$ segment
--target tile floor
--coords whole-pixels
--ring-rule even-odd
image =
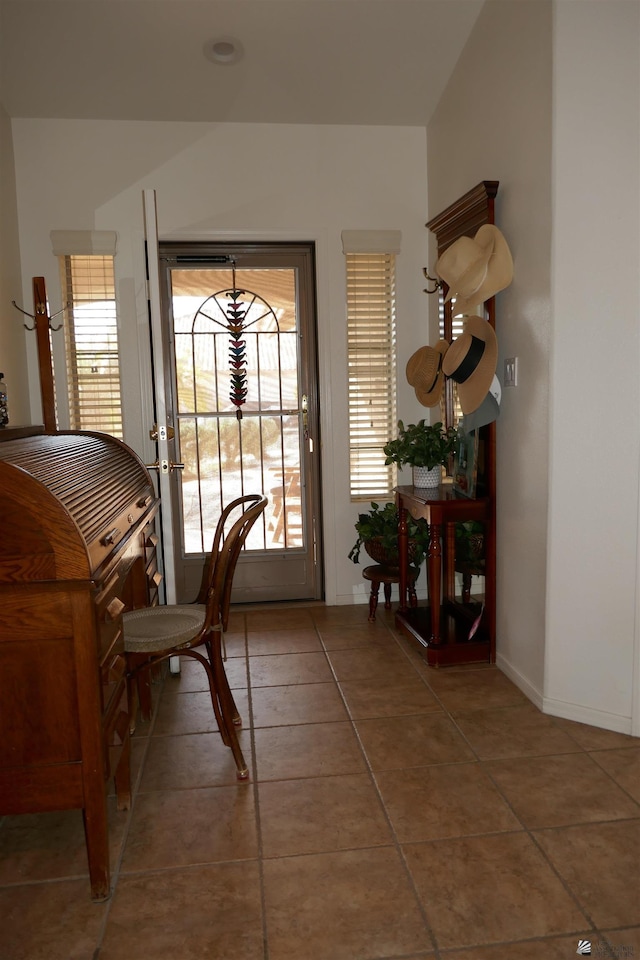
[[[314,607],[234,611],[228,637],[228,672],[245,724],[240,738],[252,771],[250,782],[237,783],[230,752],[221,745],[199,667],[187,661],[179,678],[169,676],[155,686],[157,704],[153,720],[137,729],[133,753],[135,793],[131,812],[112,812],[113,895],[107,903],[90,902],[81,815],[77,812],[5,818],[0,827],[0,957],[5,960],[377,960],[559,960],[576,956],[579,938],[591,941],[593,957],[640,959],[640,740],[541,714],[497,668],[488,666],[432,670],[409,643],[394,633],[392,615],[379,610],[377,623],[369,624],[365,607]]]

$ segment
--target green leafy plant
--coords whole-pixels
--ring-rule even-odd
[[[385,464],[395,463],[400,467],[404,465],[427,467],[429,470],[436,466],[445,464],[455,448],[457,433],[453,427],[445,428],[442,423],[429,424],[423,419],[417,423],[405,425],[402,420],[398,420],[398,436],[384,445]]]
[[[397,566],[399,561],[398,548],[398,531],[399,515],[395,503],[390,502],[381,507],[376,502],[371,502],[371,510],[367,513],[361,513],[355,525],[358,537],[347,557],[355,563],[359,563],[360,552],[363,546],[367,552],[367,544],[376,543],[385,554],[385,562],[391,566]],[[428,525],[425,520],[415,520],[408,515],[409,560],[413,566],[420,566],[425,558],[428,548]],[[368,555],[378,562],[382,562],[375,554],[377,549]]]
[[[478,521],[470,520],[456,523],[455,528],[455,557],[457,562],[470,563],[476,563],[484,558],[484,524]]]

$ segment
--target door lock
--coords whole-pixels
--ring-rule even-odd
[[[173,440],[175,436],[175,431],[173,426],[169,425],[170,426],[163,425],[158,428],[158,426],[155,422],[149,433],[150,439],[155,442],[159,440]]]

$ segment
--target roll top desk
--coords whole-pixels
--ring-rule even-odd
[[[119,810],[130,805],[130,721],[121,615],[126,610],[157,603],[160,575],[157,569],[155,521],[158,505],[150,475],[131,448],[106,434],[79,432],[48,433],[11,439],[0,435],[0,486],[3,508],[0,549],[0,815],[75,809],[83,811],[92,899],[106,899],[110,891],[106,793],[106,781],[114,779]]]

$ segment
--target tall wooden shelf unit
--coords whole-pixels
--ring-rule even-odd
[[[496,422],[481,427],[479,438],[480,453],[476,496],[472,499],[456,498],[446,484],[428,500],[409,487],[397,487],[396,499],[401,515],[401,545],[406,514],[425,517],[433,526],[429,557],[427,563],[430,592],[429,605],[408,608],[401,576],[401,599],[396,621],[399,628],[420,643],[428,663],[435,667],[461,663],[495,661],[496,615],[495,605],[496,589]],[[469,641],[469,629],[474,619],[474,607],[455,598],[455,524],[466,519],[480,519],[484,527],[484,606],[479,626],[473,638]],[[499,181],[483,181],[425,224],[437,239],[437,257],[461,236],[473,237],[483,224],[495,224],[494,205]],[[445,378],[443,414],[445,424],[456,426],[454,383]],[[441,336],[449,342],[453,340],[453,316],[451,302],[443,303]],[[478,312],[495,328],[495,297],[478,306]],[[432,596],[442,596],[442,601],[436,610],[431,608]],[[445,297],[448,289],[445,283],[441,295]]]

